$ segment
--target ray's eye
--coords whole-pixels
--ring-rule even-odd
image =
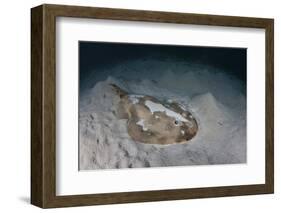
[[[174,121],[175,125],[178,125],[180,123],[176,120]]]

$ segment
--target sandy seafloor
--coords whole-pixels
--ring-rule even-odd
[[[94,82],[94,77],[89,76],[83,84],[83,92],[80,92],[79,111],[79,170],[152,167],[198,165],[246,163],[246,102],[245,85],[233,76],[227,74],[222,70],[218,70],[212,67],[192,63],[182,62],[175,63],[167,61],[131,61],[105,71],[113,74],[117,70],[125,70],[122,75],[108,76],[103,80]],[[193,139],[185,143],[169,145],[155,145],[145,144],[132,140],[127,132],[127,119],[117,119],[115,114],[118,98],[111,88],[112,82],[131,94],[137,94],[154,96],[160,100],[165,100],[169,99],[177,102],[189,109],[197,120],[199,127],[197,134]],[[153,75],[153,69],[161,69],[161,76]]]

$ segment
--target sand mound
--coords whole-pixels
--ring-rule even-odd
[[[230,107],[232,103],[228,105],[217,99],[223,96],[220,93],[215,95],[211,92],[205,92],[201,90],[195,91],[188,96],[180,94],[174,91],[165,89],[161,82],[154,82],[150,80],[142,81],[133,81],[109,77],[106,81],[98,82],[95,87],[84,92],[80,99],[79,125],[80,166],[80,170],[98,169],[131,168],[161,166],[199,165],[212,164],[241,163],[246,162],[246,121],[240,118],[245,118],[245,110],[234,110]],[[119,119],[116,115],[117,110],[116,106],[120,99],[112,90],[110,84],[113,83],[127,91],[137,94],[151,95],[161,99],[170,100],[174,100],[190,109],[198,122],[199,128],[198,134],[187,144],[179,144],[163,146],[159,145],[143,144],[132,140],[127,131],[127,119]],[[245,99],[237,91],[231,92],[228,91],[228,102],[233,99],[237,102],[245,103]],[[211,87],[209,91],[214,91]],[[237,99],[237,94],[241,97]]]

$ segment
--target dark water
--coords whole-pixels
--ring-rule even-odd
[[[157,62],[164,62],[166,70],[170,69],[174,72],[181,74],[197,67],[198,70],[208,67],[208,71],[223,72],[235,77],[245,85],[245,94],[246,92],[246,76],[247,48],[233,48],[211,47],[186,46],[166,45],[144,44],[117,43],[101,42],[93,42],[79,41],[79,74],[80,92],[82,92],[84,88],[91,87],[97,82],[105,80],[108,76],[129,78],[130,79],[147,79],[156,80],[159,76],[163,75],[163,69],[157,69]],[[185,62],[187,63],[184,68],[181,66],[178,70],[175,65],[179,62]],[[134,65],[127,66],[125,65],[132,62],[135,61]],[[119,67],[118,70],[114,68]]]

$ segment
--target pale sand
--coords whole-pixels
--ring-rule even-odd
[[[171,73],[162,76],[158,83],[147,80],[138,82],[133,82],[112,78],[108,78],[106,81],[97,83],[95,87],[84,92],[80,99],[80,112],[79,116],[80,130],[79,142],[80,146],[80,170],[103,169],[126,168],[195,165],[246,163],[246,100],[244,95],[239,92],[239,84],[236,84],[235,80],[219,73],[213,76],[213,80],[220,79],[222,83],[221,85],[215,84],[204,84],[204,75],[209,77],[211,73],[205,72],[199,74],[196,82],[197,74],[191,72],[187,74],[185,81],[178,79],[176,86],[183,87],[182,83],[186,82],[186,88],[190,87],[189,91],[193,89],[194,91],[188,95],[181,95],[165,87],[171,86],[166,84],[168,79],[171,79]],[[115,84],[124,89],[130,90],[136,94],[150,95],[160,99],[162,98],[174,100],[192,110],[193,114],[198,122],[199,127],[198,134],[187,143],[171,145],[157,145],[145,144],[132,140],[127,130],[127,119],[120,119],[116,116],[118,109],[116,108],[119,98],[112,90],[110,84]]]

